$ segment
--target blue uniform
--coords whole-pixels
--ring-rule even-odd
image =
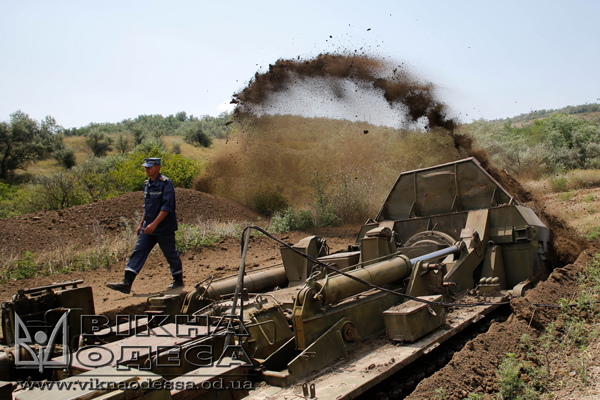
[[[142,268],[152,248],[158,243],[166,259],[170,266],[171,275],[175,276],[181,276],[182,272],[182,264],[178,253],[175,246],[175,231],[178,229],[175,208],[175,198],[174,187],[171,181],[167,178],[159,174],[153,182],[149,179],[145,182],[144,189],[144,220],[142,229],[135,247],[125,269],[127,271],[132,271],[137,275]],[[145,228],[156,219],[160,211],[168,211],[167,216],[162,220],[151,234],[144,233]]]

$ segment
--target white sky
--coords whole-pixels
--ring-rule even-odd
[[[438,86],[441,99],[465,122],[482,117],[488,119],[507,117],[534,110],[597,102],[600,95],[600,48],[599,33],[600,1],[324,1],[147,1],[26,1],[0,0],[0,120],[8,120],[10,113],[20,109],[38,120],[49,114],[65,127],[81,126],[93,122],[116,122],[142,114],[172,114],[182,110],[195,115],[217,115],[235,92],[241,90],[252,76],[280,58],[313,57],[322,52],[365,50],[369,54],[406,65],[409,71]]]

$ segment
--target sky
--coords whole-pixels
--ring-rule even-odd
[[[24,1],[0,0],[0,120],[9,120],[11,113],[21,110],[38,120],[49,114],[66,128],[84,126],[92,122],[117,122],[143,114],[172,114],[182,111],[198,116],[231,110],[229,103],[233,94],[243,89],[256,72],[263,72],[278,59],[312,58],[321,53],[360,52],[400,65],[420,79],[435,84],[439,98],[448,105],[451,114],[466,123],[479,118],[492,119],[509,117],[535,110],[598,102],[600,97],[600,44],[598,30],[600,2],[596,1],[368,1],[234,1],[60,1]],[[368,113],[378,113],[372,103]]]

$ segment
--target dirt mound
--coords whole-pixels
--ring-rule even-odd
[[[27,251],[36,252],[51,250],[67,242],[77,246],[89,245],[102,234],[109,234],[123,229],[126,223],[136,225],[141,216],[143,203],[143,193],[139,191],[126,194],[106,200],[57,211],[39,212],[12,218],[0,220],[0,231],[5,232],[0,239],[0,254],[11,255],[23,253]],[[176,188],[177,214],[179,223],[196,223],[198,219],[207,220],[238,221],[256,221],[259,215],[251,210],[231,200],[193,190]]]
[[[471,393],[488,394],[495,393],[498,389],[495,383],[495,374],[506,353],[517,353],[520,338],[522,334],[536,335],[536,330],[542,329],[558,316],[558,309],[535,307],[534,304],[557,304],[561,298],[572,299],[578,290],[577,275],[594,254],[600,252],[600,243],[596,243],[578,257],[575,263],[554,270],[548,279],[526,293],[525,297],[512,300],[511,305],[513,313],[506,322],[492,324],[489,330],[468,343],[462,350],[454,355],[449,364],[429,378],[421,382],[407,399],[416,400],[436,398],[436,392],[440,387],[446,389],[446,400],[466,398]]]

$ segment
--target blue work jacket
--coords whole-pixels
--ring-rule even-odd
[[[163,176],[160,173],[154,181],[146,180],[144,186],[144,219],[143,230],[148,225],[153,222],[161,211],[168,211],[167,215],[157,226],[152,235],[160,235],[175,232],[178,228],[175,207],[175,198],[174,187],[172,183],[168,178]]]

